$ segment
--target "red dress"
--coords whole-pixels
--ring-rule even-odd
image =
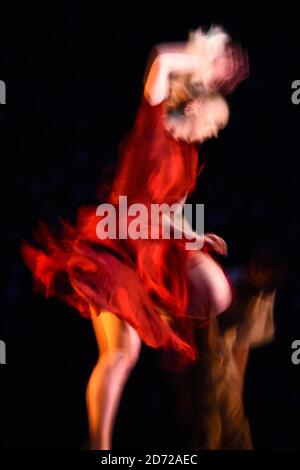
[[[35,233],[40,249],[25,242],[21,246],[25,262],[33,272],[35,289],[47,296],[56,296],[76,308],[84,317],[90,317],[90,305],[100,313],[101,309],[109,310],[126,321],[136,330],[143,341],[151,347],[174,351],[182,363],[194,361],[196,357],[196,349],[193,342],[192,327],[186,316],[189,297],[187,276],[184,268],[187,255],[184,245],[184,240],[166,239],[155,240],[151,239],[112,239],[100,240],[96,234],[96,226],[99,221],[95,206],[84,206],[79,209],[75,226],[61,220],[61,234],[53,235],[45,223],[41,223]],[[198,169],[198,151],[196,146],[174,139],[165,129],[163,119],[165,102],[152,107],[143,96],[133,128],[120,146],[120,161],[107,200],[117,208],[119,195],[126,195],[128,204],[141,202],[149,208],[151,203],[162,203],[173,204],[191,193],[195,188],[197,176],[202,168]],[[162,310],[172,319],[167,323],[160,314]]]

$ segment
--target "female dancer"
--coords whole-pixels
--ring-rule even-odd
[[[179,367],[196,360],[196,351],[192,331],[194,323],[201,324],[211,317],[225,310],[231,303],[231,287],[221,267],[214,261],[209,252],[226,253],[226,243],[215,235],[205,235],[202,251],[187,251],[181,239],[135,239],[128,237],[98,239],[96,227],[99,220],[95,207],[81,207],[78,213],[77,223],[74,227],[62,220],[62,233],[55,237],[46,225],[40,223],[36,239],[45,246],[40,250],[24,242],[22,249],[24,259],[33,272],[37,287],[47,296],[56,295],[73,306],[83,315],[91,318],[99,348],[99,359],[91,375],[87,388],[87,403],[91,449],[111,449],[113,426],[123,390],[130,373],[138,359],[142,340],[151,347],[176,352],[170,367]],[[187,44],[159,46],[147,71],[142,100],[133,128],[120,147],[120,163],[106,200],[118,210],[119,196],[127,196],[128,204],[141,203],[150,208],[151,204],[182,204],[195,187],[196,179],[202,168],[198,169],[198,144],[216,135],[227,124],[229,113],[227,102],[216,90],[231,91],[246,73],[245,57],[241,60],[238,47],[229,47],[227,35],[219,28],[214,28],[205,35],[200,29],[191,35]],[[183,233],[193,231],[185,226]]]

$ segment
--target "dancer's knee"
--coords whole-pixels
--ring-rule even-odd
[[[131,352],[124,349],[116,349],[114,350],[106,351],[101,354],[99,360],[99,364],[106,368],[105,369],[113,371],[118,370],[128,371],[134,368],[138,360],[139,355]]]
[[[188,266],[188,276],[190,283],[191,294],[192,302],[199,304],[199,306],[206,310],[212,310],[215,314],[220,313],[228,309],[232,301],[232,290],[229,282],[221,267],[208,255],[198,254],[200,255],[195,255]]]
[[[231,305],[233,296],[232,295],[232,291],[229,283],[225,277],[224,275],[224,280],[222,284],[219,288],[220,289],[214,289],[213,292],[213,300],[215,307],[217,313],[220,313],[228,309]]]

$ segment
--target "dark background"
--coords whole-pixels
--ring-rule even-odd
[[[270,252],[287,267],[287,275],[278,289],[275,312],[277,329],[276,342],[252,352],[246,379],[246,406],[252,427],[255,448],[300,448],[300,367],[291,364],[291,342],[300,337],[300,307],[298,255],[299,245],[298,199],[299,161],[298,129],[300,108],[291,103],[291,82],[300,78],[298,19],[293,9],[271,6],[266,13],[252,3],[221,9],[215,2],[208,8],[201,2],[120,3],[114,2],[97,9],[93,3],[74,1],[61,3],[58,9],[53,3],[30,6],[27,2],[1,14],[0,77],[7,85],[7,105],[0,108],[2,249],[1,256],[3,271],[0,325],[0,338],[7,344],[7,365],[0,365],[1,449],[78,449],[84,447],[87,437],[87,425],[85,408],[85,386],[98,354],[90,322],[81,318],[76,311],[54,299],[47,300],[32,293],[31,274],[23,264],[19,251],[21,239],[31,239],[32,231],[40,219],[56,224],[59,215],[74,220],[78,205],[96,202],[95,187],[105,167],[116,160],[118,143],[133,121],[142,89],[142,77],[150,49],[155,43],[185,40],[189,29],[219,23],[249,52],[250,76],[229,99],[231,110],[230,123],[217,140],[205,143],[199,152],[208,159],[206,168],[199,180],[195,200],[205,203],[206,230],[214,231],[226,239],[229,247],[229,257],[223,263],[231,271],[248,263],[251,252],[259,246]],[[144,347],[140,361],[131,378],[124,394],[114,436],[116,448],[155,448],[180,447],[184,441],[184,430],[177,414],[168,374],[159,370],[160,352]]]

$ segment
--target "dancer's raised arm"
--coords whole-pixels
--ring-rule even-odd
[[[161,45],[157,47],[158,54],[153,61],[145,81],[144,94],[148,102],[153,106],[159,104],[167,98],[169,93],[169,77],[171,73],[187,74],[200,71],[203,64],[201,58],[197,55],[184,52],[184,46]]]
[[[156,105],[168,98],[170,89],[170,74],[179,75],[181,80],[184,76],[188,79],[191,96],[185,90],[187,101],[198,91],[209,91],[222,89],[223,93],[227,94],[232,92],[240,81],[248,76],[248,60],[247,53],[237,44],[230,43],[230,37],[219,27],[213,27],[205,35],[200,28],[190,34],[187,42],[161,44],[154,47],[155,53],[151,55],[150,66],[146,71],[144,95],[151,105]],[[183,82],[176,84],[177,90],[187,85]]]

